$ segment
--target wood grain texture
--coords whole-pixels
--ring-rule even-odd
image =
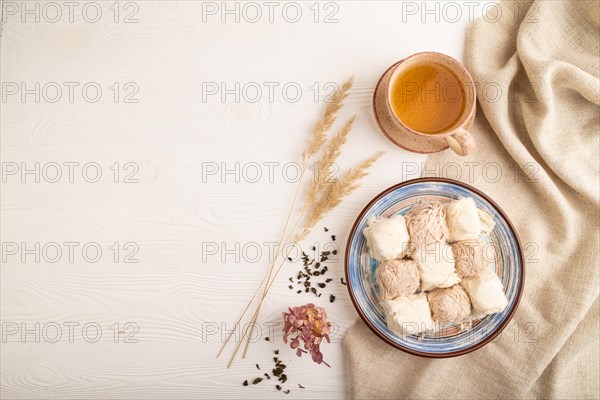
[[[10,253],[4,246],[0,275],[0,317],[2,324],[0,397],[4,399],[65,398],[247,398],[251,399],[282,398],[273,380],[245,388],[240,383],[270,370],[275,348],[287,365],[289,398],[345,398],[349,396],[348,372],[341,345],[342,338],[357,316],[343,286],[343,256],[330,263],[329,277],[334,279],[320,298],[289,291],[287,278],[299,270],[299,262],[287,264],[266,301],[257,337],[246,358],[225,369],[231,347],[222,358],[215,359],[226,329],[230,329],[268,267],[269,243],[277,241],[295,185],[286,164],[295,162],[334,82],[341,82],[354,73],[357,81],[339,119],[359,117],[338,164],[346,168],[382,149],[387,152],[360,188],[322,222],[301,246],[328,242],[333,233],[341,255],[352,223],[364,205],[381,190],[403,179],[401,163],[422,163],[425,158],[395,148],[377,130],[370,104],[375,83],[388,64],[421,50],[441,51],[462,59],[462,38],[467,21],[422,23],[418,17],[401,23],[402,2],[335,1],[337,24],[314,23],[310,2],[301,2],[304,18],[293,25],[276,13],[274,23],[221,22],[218,16],[202,23],[202,1],[135,1],[138,23],[124,24],[125,2],[119,4],[121,22],[113,22],[112,1],[101,3],[103,17],[96,23],[86,22],[79,11],[72,22],[21,22],[18,15],[5,15],[0,46],[0,81],[27,85],[70,82],[98,84],[103,93],[98,103],[87,102],[76,89],[73,103],[63,98],[55,103],[11,96],[0,104],[1,156],[4,172],[8,164],[46,167],[50,163],[98,163],[103,178],[94,184],[86,181],[79,171],[70,183],[65,174],[55,184],[28,174],[23,184],[20,174],[5,176],[0,194],[2,243],[29,247],[58,243],[64,253],[58,262]],[[336,328],[332,343],[322,349],[332,368],[314,365],[307,357],[298,359],[281,341],[281,313],[287,307],[312,301],[325,307]],[[257,101],[213,94],[203,99],[207,84],[242,86],[254,82],[265,90]],[[250,175],[220,174],[221,169],[236,166],[260,165],[261,178],[253,183]],[[102,248],[102,258],[94,263],[85,260],[80,249],[89,242]],[[87,342],[82,327],[93,322],[103,330],[98,342]],[[302,89],[302,96],[293,103],[281,89],[286,83]],[[135,163],[137,183],[124,183],[124,163]],[[135,243],[137,263],[124,263],[126,243]],[[127,83],[135,84],[137,103],[123,103]],[[137,325],[136,343],[126,343],[126,322]],[[68,261],[64,242],[78,242],[73,262]],[[260,250],[258,260],[244,260],[243,248]],[[278,85],[271,99],[266,93],[265,81]],[[110,88],[116,81],[120,91],[117,103]],[[112,167],[117,162],[121,171],[116,184]],[[205,175],[208,167],[217,165],[219,173]],[[320,2],[320,19],[324,19],[326,2]],[[54,342],[56,325],[62,328],[60,339]],[[268,164],[276,165],[272,179],[268,175]],[[33,331],[21,337],[21,324]],[[117,262],[110,247],[118,242]],[[65,323],[74,323],[73,340]],[[332,305],[327,299],[329,292],[338,298]]]

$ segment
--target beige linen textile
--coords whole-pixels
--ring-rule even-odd
[[[430,156],[427,170],[434,170],[436,164],[457,163],[463,169],[460,179],[480,189],[496,200],[513,221],[524,245],[526,258],[526,282],[520,307],[507,329],[492,343],[470,354],[453,359],[431,360],[408,355],[380,341],[360,320],[351,328],[343,344],[349,361],[353,399],[421,398],[425,399],[484,398],[599,398],[599,328],[598,324],[599,262],[599,182],[600,90],[599,71],[600,3],[596,1],[548,1],[501,3],[503,17],[494,24],[479,18],[467,31],[466,64],[480,88],[498,86],[502,91],[499,97],[490,92],[481,93],[473,132],[479,142],[476,155],[460,158],[447,152]]]

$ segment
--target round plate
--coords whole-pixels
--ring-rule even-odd
[[[519,239],[512,224],[506,215],[495,202],[477,189],[458,181],[440,178],[421,178],[404,182],[389,188],[374,198],[363,210],[356,221],[349,236],[346,251],[346,279],[350,296],[357,311],[369,328],[383,340],[396,348],[415,355],[427,357],[442,358],[462,355],[480,348],[496,337],[509,322],[518,306],[524,283],[524,267],[523,254]],[[406,336],[398,336],[388,329],[383,310],[379,304],[379,288],[375,278],[375,273],[378,263],[369,256],[366,240],[362,232],[369,217],[374,216],[388,217],[399,213],[404,214],[408,211],[419,201],[436,201],[447,202],[464,197],[473,198],[477,207],[491,215],[496,225],[490,234],[479,236],[482,241],[492,244],[495,254],[495,262],[490,263],[490,267],[501,279],[505,293],[508,299],[508,306],[500,313],[493,314],[473,322],[469,330],[454,324],[447,324],[441,331],[423,336],[410,335]]]
[[[402,131],[395,125],[387,107],[387,93],[386,88],[394,69],[402,60],[396,63],[386,70],[378,82],[373,95],[373,108],[375,119],[380,129],[387,138],[393,143],[402,148],[412,152],[421,153],[435,153],[449,148],[445,140],[438,138],[426,138],[408,134]],[[473,121],[472,117],[467,123],[465,129],[469,129]]]

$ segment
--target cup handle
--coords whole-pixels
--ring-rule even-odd
[[[470,132],[464,129],[459,129],[457,132],[450,136],[444,138],[446,142],[453,151],[460,156],[465,156],[472,153],[476,148],[476,143],[474,138]]]

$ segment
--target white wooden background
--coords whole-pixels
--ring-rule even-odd
[[[63,16],[55,23],[56,11],[45,2],[25,2],[40,14],[23,14],[23,2],[4,2],[0,62],[2,87],[1,120],[1,153],[3,177],[1,196],[2,265],[1,270],[1,398],[281,398],[272,381],[244,388],[241,381],[259,376],[255,363],[270,371],[275,348],[287,366],[289,398],[348,398],[350,381],[341,341],[357,315],[339,278],[343,276],[343,257],[330,265],[329,276],[335,280],[324,292],[337,295],[336,303],[289,291],[287,278],[299,269],[299,263],[287,266],[265,303],[261,324],[281,323],[280,313],[288,307],[313,301],[325,307],[338,328],[333,343],[322,347],[331,369],[312,363],[308,357],[298,358],[282,342],[279,324],[270,344],[262,339],[251,346],[248,358],[225,369],[231,346],[222,358],[215,358],[222,341],[221,332],[213,333],[215,327],[230,329],[268,266],[266,242],[276,242],[295,186],[282,176],[284,163],[296,162],[333,82],[341,82],[354,73],[357,82],[340,118],[359,117],[339,164],[347,167],[383,149],[387,152],[358,190],[324,220],[302,246],[328,241],[323,226],[337,236],[341,254],[351,225],[366,202],[383,189],[406,178],[399,167],[402,162],[422,163],[426,158],[397,149],[379,133],[371,109],[372,91],[381,73],[395,61],[420,50],[440,51],[462,59],[464,32],[469,21],[468,8],[460,3],[463,16],[453,23],[438,5],[439,15],[406,15],[407,2],[373,1],[299,2],[303,15],[296,24],[285,20],[296,17],[285,1],[277,3],[270,23],[267,4],[258,2],[263,18],[253,24],[254,11],[240,2],[240,22],[232,15],[222,15],[222,2],[167,1],[99,2],[103,16],[95,23],[95,6],[76,1],[71,23],[67,6],[58,1]],[[230,88],[256,81],[264,90],[257,102],[253,91],[236,103],[234,94],[203,97],[203,90],[212,83]],[[263,163],[262,178],[255,184],[248,168],[246,176],[201,176],[212,165],[231,167]],[[262,247],[260,262],[237,262],[233,254],[202,255],[211,242],[227,249]],[[103,175],[97,183],[88,183],[82,175],[82,165],[97,162]],[[84,260],[81,249],[88,242],[102,247],[102,257],[96,264]],[[83,339],[82,326],[95,322],[102,330],[102,338],[94,344]],[[84,99],[81,88],[91,82],[103,90],[98,103],[87,101],[95,95],[92,87]],[[128,242],[138,246],[137,263],[124,263]],[[38,262],[25,251],[38,243],[48,249]],[[139,167],[135,183],[123,183],[130,161]],[[38,103],[33,92],[21,98],[22,83],[35,92],[35,82],[40,82]],[[23,166],[33,169],[40,162],[40,183],[34,173],[21,175]],[[64,253],[58,262],[50,262],[55,255],[51,243],[58,243]],[[133,328],[125,322],[137,325],[136,343],[123,342]],[[64,242],[78,242],[71,263]],[[273,183],[268,180],[267,162],[275,162]],[[67,162],[79,162],[69,183]],[[62,166],[62,179],[52,184],[56,171],[54,162]],[[69,341],[68,323],[76,323],[73,342]],[[71,102],[66,82],[77,82]],[[291,102],[298,85],[303,90],[298,102]],[[114,163],[119,163],[119,183],[114,183]],[[116,262],[110,246],[116,242],[120,250]],[[56,85],[62,88],[62,98],[54,103]],[[272,82],[275,97],[270,99],[266,82]],[[115,322],[123,333],[114,341]],[[93,179],[96,172],[88,168],[86,178]],[[31,332],[22,337],[22,322]],[[56,325],[63,334],[55,343]],[[95,338],[93,326],[85,338]],[[138,88],[129,101],[123,98]],[[482,2],[474,11],[481,16]],[[337,22],[323,23],[326,16]],[[293,88],[282,94],[285,84]]]

